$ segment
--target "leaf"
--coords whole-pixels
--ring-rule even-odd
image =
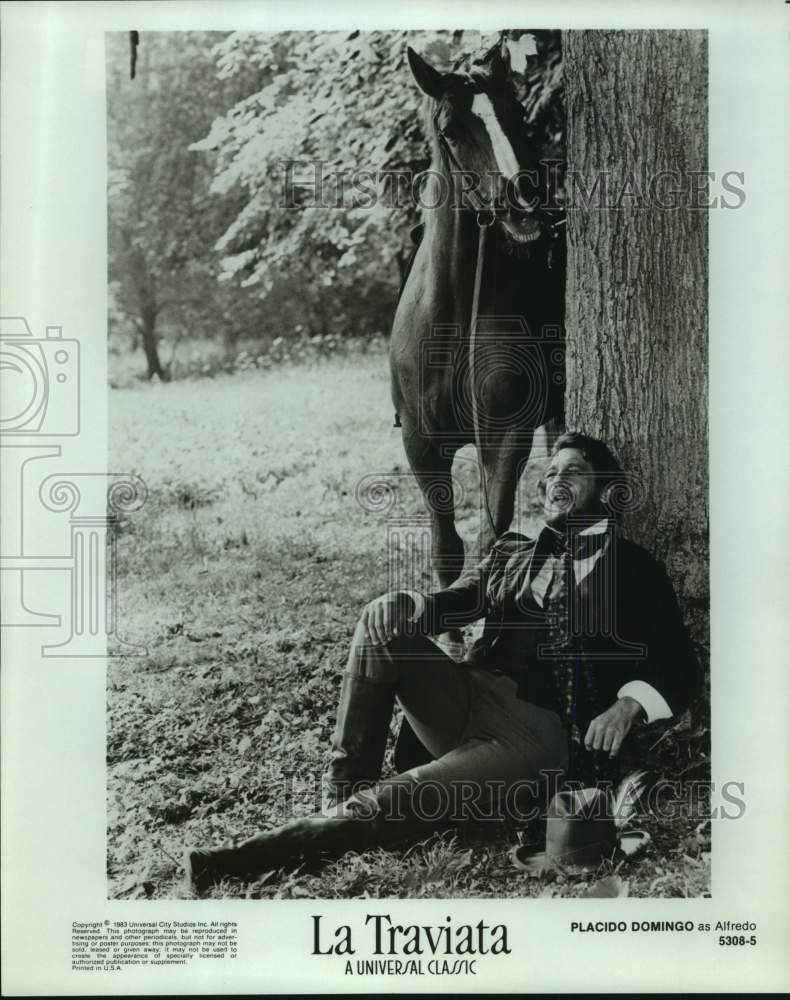
[[[471,864],[472,856],[472,850],[470,849],[449,861],[447,867],[455,871],[459,871]]]
[[[711,843],[711,822],[709,818],[699,823],[695,829],[695,837],[697,842],[701,848],[709,848]]]
[[[581,898],[606,898],[627,897],[629,893],[629,884],[627,880],[623,880],[618,876],[614,875],[603,878],[589,888],[583,893]]]
[[[136,888],[139,882],[139,878],[138,873],[134,872],[130,874],[118,884],[117,883],[115,890],[117,896],[128,892]]]
[[[638,812],[641,802],[656,783],[656,777],[654,773],[645,769],[630,772],[623,780],[616,793],[613,808],[614,823],[618,829],[624,826],[633,815]]]
[[[525,873],[530,878],[553,882],[557,880],[558,874],[557,869],[551,864],[548,863],[544,864],[539,864],[529,868]]]

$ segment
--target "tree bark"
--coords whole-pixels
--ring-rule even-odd
[[[169,372],[161,365],[158,348],[158,338],[156,330],[157,320],[161,308],[157,301],[155,277],[149,273],[145,256],[139,249],[135,250],[131,246],[131,239],[126,234],[126,244],[129,249],[129,266],[135,291],[139,313],[138,326],[146,359],[148,379],[158,376],[162,381],[169,381]]]
[[[140,325],[143,347],[146,358],[148,378],[152,379],[155,375],[163,381],[169,381],[169,375],[162,366],[159,358],[158,347],[158,339],[156,329],[157,309],[151,305],[147,305],[141,308],[141,318]]]
[[[624,515],[625,532],[666,562],[694,639],[707,648],[709,622],[707,392],[707,224],[705,179],[695,173],[707,171],[707,36],[699,31],[568,32],[564,37],[569,171],[566,410],[568,426],[605,439],[617,452],[636,481],[639,508]],[[684,188],[672,209],[672,188]]]

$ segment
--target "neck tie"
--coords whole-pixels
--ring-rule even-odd
[[[568,552],[574,560],[581,560],[589,558],[605,546],[609,536],[609,530],[589,533],[581,533],[559,532],[552,529],[547,529],[549,533],[549,551],[556,557],[564,557]]]
[[[571,551],[563,545],[556,546],[552,556],[553,566],[551,583],[547,592],[544,606],[546,614],[548,641],[554,651],[555,694],[559,712],[572,743],[579,743],[579,731],[575,724],[576,659],[572,637],[570,610],[570,598],[573,587],[572,578],[573,568]]]
[[[583,637],[579,626],[582,619],[576,604],[581,597],[573,576],[573,561],[580,548],[555,544],[552,555],[553,567],[551,583],[547,592],[544,608],[546,616],[547,638],[552,650],[552,662],[555,690],[554,699],[559,714],[568,735],[568,764],[567,779],[573,781],[580,780],[590,784],[606,776],[608,769],[602,755],[587,752],[583,745],[584,733],[579,723],[579,716],[587,717],[597,707],[598,699],[596,679],[593,664],[584,657]],[[606,540],[606,533],[577,537],[591,540],[592,544],[584,557],[595,551]]]

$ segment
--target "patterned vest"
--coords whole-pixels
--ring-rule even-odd
[[[565,779],[591,785],[612,778],[616,765],[604,751],[587,751],[583,743],[587,724],[579,719],[579,706],[587,706],[588,712],[594,706],[599,708],[599,694],[594,665],[584,654],[583,618],[580,603],[580,589],[575,585],[572,554],[564,544],[555,548],[552,580],[544,599],[544,611],[546,623],[545,642],[539,649],[540,659],[551,659],[553,687],[552,698],[568,735],[568,767]]]

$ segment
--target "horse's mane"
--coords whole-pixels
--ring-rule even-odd
[[[419,109],[419,115],[424,133],[428,141],[430,160],[428,169],[421,174],[419,192],[421,203],[423,202],[423,195],[429,204],[435,204],[437,200],[436,186],[438,182],[437,174],[444,173],[450,181],[450,172],[446,163],[434,124],[433,117],[434,100],[426,95],[424,96]],[[427,210],[423,203],[420,209],[420,216],[423,222],[427,225],[434,216],[433,211]]]

